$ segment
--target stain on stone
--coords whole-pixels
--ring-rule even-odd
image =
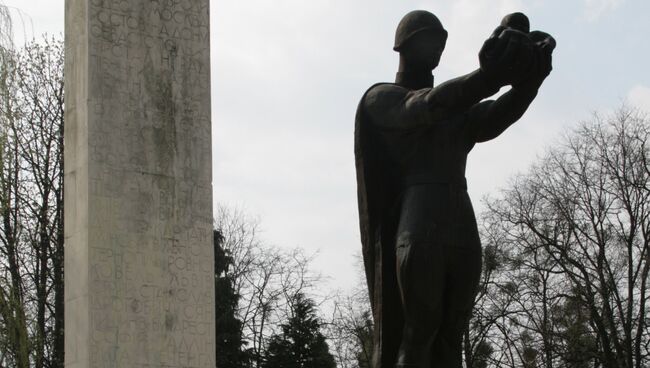
[[[131,310],[134,312],[138,312],[140,308],[139,309],[140,305],[139,300],[134,298],[132,302],[131,303]]]
[[[176,316],[170,313],[167,313],[165,317],[165,327],[167,331],[173,331],[177,319]]]
[[[176,155],[176,126],[175,122],[177,113],[177,109],[173,89],[173,71],[165,68],[156,69],[153,64],[153,60],[148,58],[144,73],[145,81],[145,87],[154,106],[156,112],[158,123],[154,125],[150,132],[153,146],[155,150],[155,157],[153,157],[155,167],[159,167],[164,174],[174,174],[172,172]],[[169,58],[175,57],[176,49],[171,48]]]

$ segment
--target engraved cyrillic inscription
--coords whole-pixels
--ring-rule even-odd
[[[87,123],[87,163],[74,162],[74,166],[87,165],[87,223],[89,328],[87,342],[90,367],[214,367],[214,285],[212,235],[209,38],[208,0],[84,0],[87,7],[88,80],[72,82],[87,87],[87,122],[71,122],[78,124]]]

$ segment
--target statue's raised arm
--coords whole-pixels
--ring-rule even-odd
[[[535,97],[542,83],[552,70],[552,54],[556,44],[555,39],[547,33],[540,31],[530,32],[528,19],[523,13],[514,13],[505,17],[500,25],[486,43],[488,47],[485,54],[490,54],[492,49],[498,52],[499,45],[493,41],[501,39],[508,35],[521,39],[520,48],[527,50],[525,58],[521,58],[505,76],[512,88],[496,100],[487,100],[473,106],[468,111],[471,135],[474,142],[481,142],[493,139],[499,135],[512,124],[521,118]],[[493,61],[488,55],[482,67],[490,68],[493,64],[500,65],[500,63]]]
[[[399,24],[396,34],[394,50],[400,52],[400,63],[395,84],[386,83],[375,85],[367,92],[361,107],[367,109],[369,114],[377,117],[373,121],[383,128],[407,129],[435,123],[452,114],[467,110],[474,105],[498,92],[503,86],[512,85],[531,74],[531,70],[546,60],[539,60],[549,55],[548,65],[550,69],[550,54],[554,46],[554,39],[543,32],[528,32],[526,15],[515,13],[506,17],[501,24],[485,42],[478,54],[480,68],[434,87],[431,72],[438,64],[447,39],[447,32],[434,14],[423,11],[415,11],[406,15]],[[396,126],[394,117],[403,121]],[[525,26],[521,24],[524,18]]]

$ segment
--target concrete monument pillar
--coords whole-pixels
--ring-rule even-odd
[[[209,17],[208,0],[66,0],[65,139],[65,334],[66,368],[136,367],[215,367],[211,162]]]

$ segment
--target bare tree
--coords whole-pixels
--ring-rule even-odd
[[[514,342],[509,334],[505,335],[501,332],[507,328],[508,322],[515,312],[513,307],[516,297],[516,285],[503,276],[507,273],[508,268],[507,255],[503,248],[500,234],[484,231],[482,237],[484,241],[482,273],[473,311],[468,326],[464,334],[463,347],[466,366],[470,368],[485,368],[491,366],[512,367]]]
[[[0,57],[4,56],[5,52],[12,51],[13,49],[13,26],[12,19],[9,8],[0,1]],[[0,59],[3,63],[5,59]]]
[[[281,324],[289,319],[295,309],[292,303],[298,294],[316,296],[314,288],[321,279],[320,275],[311,271],[309,267],[312,257],[307,255],[300,249],[285,249],[264,245],[259,238],[259,220],[248,216],[241,210],[218,206],[214,227],[224,236],[223,248],[233,260],[232,267],[227,272],[232,277],[235,291],[239,297],[239,304],[237,310],[238,317],[242,322],[242,336],[248,344],[253,367],[260,367],[270,337],[277,332]]]
[[[0,323],[6,332],[2,348],[1,363],[19,367],[63,367],[63,136],[63,46],[61,41],[49,40],[42,43],[34,42],[15,52],[7,51],[0,72],[0,159],[0,282],[2,286],[0,297]]]
[[[346,293],[341,293],[333,298],[332,318],[325,327],[331,351],[339,368],[371,368],[373,349],[372,337],[373,333],[373,322],[368,295],[364,285]]]
[[[484,219],[491,234],[505,255],[506,265],[494,279],[504,285],[510,284],[499,297],[512,293],[515,297],[496,313],[503,319],[482,333],[495,335],[499,343],[492,346],[507,358],[509,366],[564,367],[617,367],[640,368],[650,364],[648,329],[648,275],[650,271],[650,173],[648,143],[650,136],[650,124],[645,114],[632,108],[624,107],[609,117],[595,116],[592,122],[582,124],[548,152],[528,173],[517,177],[497,198],[488,201],[488,211]],[[490,308],[497,308],[499,303],[491,302],[480,306],[479,313],[491,314]]]

